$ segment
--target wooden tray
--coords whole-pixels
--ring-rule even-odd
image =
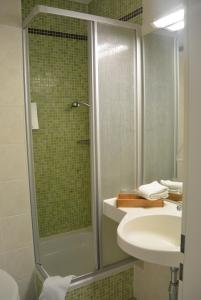
[[[119,194],[116,201],[117,207],[140,207],[144,208],[159,207],[163,207],[164,205],[164,200],[161,199],[157,200],[148,200],[143,198],[138,195],[134,194]]]
[[[120,193],[117,198],[120,199],[144,199],[142,197],[136,194],[132,193],[133,194],[128,194]]]
[[[169,193],[168,199],[174,201],[182,201],[183,199],[183,194],[181,193],[176,194],[178,193]]]

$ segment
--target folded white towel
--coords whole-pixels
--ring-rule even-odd
[[[160,183],[165,186],[169,188],[169,192],[182,192],[183,190],[183,184],[182,182],[178,182],[169,180],[161,180]]]
[[[44,281],[42,290],[39,300],[65,300],[66,295],[72,279],[73,279],[74,276],[70,276],[72,275],[65,277],[56,276],[52,277],[49,277]]]
[[[160,184],[156,181],[153,182],[149,184],[146,184],[139,187],[138,190],[139,195],[149,200],[155,200],[163,198],[164,199],[168,197],[168,187],[166,187]]]

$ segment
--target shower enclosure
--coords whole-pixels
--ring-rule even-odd
[[[116,241],[116,232],[117,224],[103,216],[103,200],[115,196],[121,190],[134,189],[141,181],[141,99],[141,52],[140,27],[137,25],[82,13],[43,6],[36,6],[25,20],[23,26],[26,115],[30,188],[36,265],[43,275],[75,275],[77,280],[90,274],[129,262],[131,258],[125,255],[118,247]],[[39,126],[34,126],[35,121]]]

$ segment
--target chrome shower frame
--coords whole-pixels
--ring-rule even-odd
[[[91,198],[95,199],[92,203],[92,217],[94,236],[94,253],[96,265],[96,271],[86,275],[80,276],[73,280],[74,283],[82,282],[98,274],[124,267],[133,263],[136,259],[130,258],[107,267],[103,267],[101,251],[101,225],[102,205],[100,197],[100,147],[99,124],[98,75],[98,60],[96,55],[97,51],[97,23],[102,23],[114,26],[126,28],[134,30],[135,38],[135,64],[134,68],[135,72],[135,81],[133,84],[135,95],[135,101],[136,105],[135,114],[136,126],[137,130],[136,143],[137,147],[136,152],[136,166],[134,166],[137,176],[135,184],[139,186],[142,182],[142,120],[142,64],[141,41],[141,26],[139,25],[84,13],[77,12],[40,5],[36,5],[23,23],[23,54],[24,64],[25,106],[26,128],[27,153],[28,159],[29,183],[31,206],[34,246],[36,267],[44,279],[48,276],[41,263],[40,259],[38,222],[35,185],[33,154],[32,135],[30,104],[30,84],[29,61],[28,27],[33,18],[40,14],[49,14],[88,21],[89,45],[89,72],[90,76],[89,80],[90,108],[90,140],[93,141],[90,145],[91,155],[90,154],[91,166],[91,183],[92,187],[91,194]]]

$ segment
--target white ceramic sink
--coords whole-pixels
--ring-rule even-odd
[[[118,243],[121,249],[130,255],[145,261],[162,265],[176,267],[179,265],[180,249],[181,223],[181,215],[178,214],[175,206],[175,213],[171,214],[163,213],[159,211],[155,214],[153,209],[150,214],[144,211],[144,213],[133,216],[133,214],[127,214],[123,219],[118,227],[117,233],[118,237]]]

